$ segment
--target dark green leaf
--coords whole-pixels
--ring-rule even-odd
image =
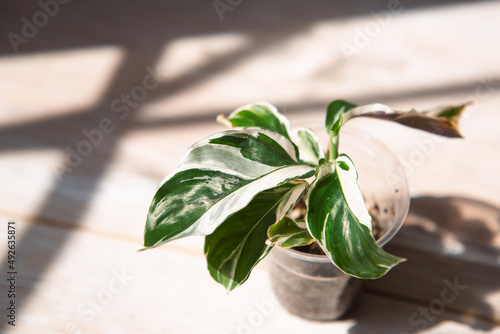
[[[307,183],[300,183],[289,183],[276,188],[259,193],[246,207],[231,216],[212,233],[205,238],[205,253],[209,271],[212,277],[230,291],[243,283],[249,276],[251,271],[255,266],[270,250],[271,246],[266,244],[268,228],[282,217],[300,198],[306,187]]]

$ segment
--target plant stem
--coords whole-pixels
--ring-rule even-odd
[[[329,156],[329,160],[332,161],[336,160],[336,159],[338,156],[338,150],[339,138],[338,134],[336,135],[334,135],[330,134],[330,139]]]

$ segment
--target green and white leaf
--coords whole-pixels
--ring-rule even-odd
[[[459,131],[458,124],[458,120],[463,112],[470,103],[466,103],[454,106],[449,106],[423,111],[412,110],[408,111],[395,111],[387,105],[378,103],[359,106],[340,100],[336,100],[331,103],[328,109],[326,124],[329,131],[343,114],[344,123],[353,118],[358,117],[369,117],[384,120],[392,121],[406,126],[444,136],[449,137],[462,137]]]
[[[295,130],[291,130],[290,122],[287,117],[280,113],[276,107],[266,102],[258,102],[246,105],[237,109],[230,114],[226,120],[223,116],[218,117],[219,122],[224,123],[229,122],[229,125],[235,127],[259,127],[280,133],[285,137],[290,140],[298,147],[299,153],[299,161],[312,166],[318,166],[318,162],[321,158],[325,158],[325,153],[319,142],[317,135],[311,129],[305,128],[300,128]]]
[[[306,221],[309,232],[317,241],[321,248],[337,267],[347,274],[360,278],[374,279],[382,276],[393,267],[404,260],[389,254],[380,248],[371,234],[371,218],[367,210],[360,190],[357,184],[357,173],[353,163],[346,155],[341,154],[336,161],[330,161],[320,166],[316,179],[309,188],[306,201],[307,206]]]
[[[288,216],[284,216],[281,220],[271,226],[268,231],[269,240],[274,244],[276,244],[281,247],[286,248],[308,245],[315,241],[313,237],[312,237],[304,223],[304,227],[299,226],[295,220]]]
[[[306,164],[313,166],[318,166],[321,159],[326,159],[326,155],[324,150],[320,144],[317,136],[314,131],[308,128],[303,127],[292,130],[292,140],[294,144],[298,147],[299,151],[299,161]]]
[[[246,128],[237,131],[233,130],[221,132],[202,140],[191,147],[180,164],[161,184],[152,201],[146,223],[144,238],[144,247],[155,247],[172,240],[191,235],[209,235],[230,216],[242,209],[260,192],[286,183],[292,180],[311,177],[315,172],[315,168],[299,163],[296,154],[295,147],[288,139],[277,133],[259,128]]]
[[[279,187],[261,192],[244,208],[229,217],[211,234],[205,237],[205,253],[210,274],[215,280],[223,285],[227,291],[231,291],[246,281],[255,265],[267,255],[272,246],[265,243],[268,237],[267,232],[270,226],[280,220],[287,211],[299,200],[307,186],[305,182],[294,183],[290,182]]]
[[[349,111],[357,106],[349,102],[342,100],[333,100],[327,108],[327,112],[325,124],[327,132],[331,134],[332,130],[338,134],[342,121],[342,117],[348,113]]]
[[[236,109],[228,116],[227,120],[235,127],[258,127],[270,130],[279,133],[290,140],[290,122],[287,117],[280,113],[275,106],[267,102],[256,102],[254,103],[248,104]]]
[[[329,160],[335,160],[338,155],[339,140],[340,130],[344,122],[344,115],[348,113],[352,109],[356,107],[355,105],[343,100],[335,100],[328,105],[326,119],[325,124],[327,132],[330,138],[329,147]]]

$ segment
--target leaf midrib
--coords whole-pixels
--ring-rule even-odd
[[[263,221],[264,217],[265,217],[277,207],[286,194],[288,194],[296,189],[296,186],[288,191],[283,195],[279,201],[275,201],[277,202],[268,210],[266,212],[253,226],[236,248],[236,249],[231,252],[221,263],[218,268],[222,267],[232,256],[241,253],[243,246],[246,242],[248,238],[252,233],[257,226]],[[234,277],[234,276],[237,266],[237,262],[233,267],[231,272],[232,276],[230,277]],[[233,278],[231,278],[230,279],[230,285],[234,282]]]

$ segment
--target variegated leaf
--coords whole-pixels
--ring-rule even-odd
[[[280,113],[276,107],[266,102],[256,102],[239,108],[232,112],[226,120],[222,115],[218,120],[223,123],[229,122],[229,126],[238,127],[255,126],[270,130],[281,134],[292,141],[298,147],[299,155],[299,161],[306,164],[317,167],[320,159],[325,157],[325,153],[319,142],[317,135],[311,129],[305,128],[300,128],[295,130],[291,130],[290,123],[286,116]]]
[[[422,130],[447,137],[462,137],[459,131],[458,124],[459,118],[469,103],[465,103],[460,105],[437,108],[432,110],[418,111],[414,110],[408,111],[395,111],[386,105],[379,103],[359,106],[340,100],[338,100],[331,103],[328,109],[327,120],[327,127],[332,125],[334,121],[339,119],[340,115],[343,115],[344,123],[350,119],[357,117],[369,117],[379,119],[392,121],[406,126]]]
[[[279,187],[261,192],[243,209],[232,215],[213,232],[205,238],[205,252],[208,268],[212,277],[230,291],[242,284],[249,276],[251,271],[260,260],[265,257],[271,248],[266,242],[268,228],[282,217],[300,198],[307,186],[305,182],[294,183],[290,182]]]
[[[316,169],[298,162],[294,145],[280,134],[259,128],[246,128],[236,131],[232,130],[219,133],[202,140],[191,147],[180,164],[162,183],[156,193],[151,204],[146,224],[144,239],[144,247],[155,247],[172,240],[191,235],[209,235],[231,215],[242,209],[259,193],[296,179],[307,178],[314,175]]]
[[[320,166],[316,179],[309,188],[306,201],[307,205],[306,221],[309,231],[323,250],[336,266],[346,273],[356,277],[374,279],[382,276],[393,267],[404,260],[387,253],[378,246],[371,233],[371,218],[368,212],[360,190],[357,184],[357,173],[353,163],[346,155],[342,154],[334,161],[330,161]]]
[[[305,226],[301,228],[295,221],[295,220],[288,216],[284,216],[281,220],[271,226],[268,231],[268,235],[271,242],[276,244],[284,248],[288,248],[298,246],[302,246],[310,244],[315,241]]]
[[[355,105],[343,100],[335,100],[328,105],[325,126],[330,138],[329,147],[329,160],[335,160],[338,155],[338,151],[340,130],[344,122],[344,115],[348,113],[352,109],[356,107]]]
[[[337,133],[340,128],[342,121],[341,117],[357,106],[349,102],[342,100],[336,100],[331,102],[327,108],[327,112],[325,124],[327,132],[330,133],[333,131]]]
[[[326,154],[319,142],[318,138],[314,131],[308,128],[303,127],[303,128],[294,129],[292,132],[292,142],[298,147],[299,151],[299,160],[303,163],[313,166],[318,166],[321,159],[326,159]]]
[[[256,102],[254,103],[248,104],[237,109],[230,114],[227,119],[235,127],[258,127],[270,130],[279,133],[290,140],[290,123],[287,117],[280,113],[275,106],[267,102]]]

